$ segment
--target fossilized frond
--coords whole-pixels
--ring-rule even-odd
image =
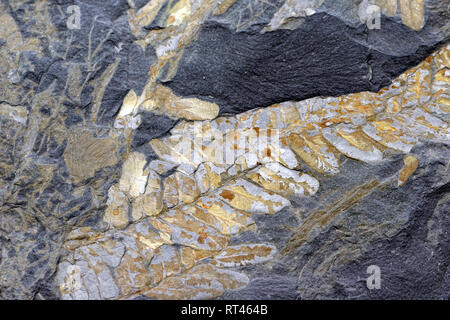
[[[210,120],[181,121],[164,137],[148,142],[159,158],[147,163],[144,155],[137,152],[130,153],[124,164],[120,182],[111,188],[104,220],[112,226],[107,232],[75,229],[66,243],[72,257],[60,264],[58,275],[64,298],[117,298],[141,295],[159,299],[172,298],[184,299],[217,297],[229,290],[245,286],[249,280],[244,274],[227,268],[265,262],[278,255],[277,248],[268,243],[230,244],[230,237],[239,233],[256,227],[252,216],[262,214],[276,214],[291,204],[292,199],[312,196],[319,190],[321,177],[339,174],[341,161],[347,157],[371,164],[379,162],[389,153],[409,153],[415,145],[425,140],[435,139],[448,142],[450,135],[448,124],[450,72],[450,45],[432,55],[418,66],[404,73],[389,86],[376,93],[365,92],[327,98],[318,97],[298,102],[286,102],[261,109],[253,110],[231,117],[221,117]],[[401,187],[418,167],[417,158],[407,154],[404,167],[397,178]],[[321,215],[310,216],[301,228],[303,233],[298,245],[303,243]],[[69,265],[72,273],[78,272],[83,286],[71,287],[67,272]],[[115,286],[107,290],[103,286]]]

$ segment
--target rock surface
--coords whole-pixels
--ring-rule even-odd
[[[0,299],[10,299],[450,299],[450,193],[449,187],[450,37],[448,4],[438,0],[376,0],[372,1],[316,0],[212,0],[0,1]],[[373,289],[368,284],[368,266],[378,266],[382,287]],[[380,12],[380,20],[374,19],[373,12]]]

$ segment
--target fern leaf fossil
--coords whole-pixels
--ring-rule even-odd
[[[159,158],[147,163],[145,155],[138,152],[130,152],[123,166],[121,180],[111,187],[104,219],[109,227],[104,230],[79,228],[72,231],[65,244],[68,253],[59,265],[57,277],[63,299],[102,298],[108,299],[129,298],[140,295],[161,299],[215,298],[227,291],[245,286],[250,281],[245,274],[229,268],[264,262],[277,256],[279,248],[270,243],[231,244],[229,238],[244,231],[257,228],[254,215],[275,215],[289,205],[293,198],[299,199],[312,196],[319,190],[322,177],[339,175],[341,160],[351,158],[371,165],[381,161],[391,153],[404,154],[404,166],[397,179],[400,188],[417,168],[417,158],[410,154],[413,147],[425,140],[449,141],[450,49],[449,44],[430,56],[418,66],[407,71],[377,93],[364,92],[335,97],[317,97],[298,102],[289,101],[229,117],[217,117],[215,107],[206,102],[179,99],[171,107],[175,116],[184,118],[167,135],[148,142]],[[116,121],[116,130],[134,130],[133,122],[140,110],[148,108],[147,97],[130,92]],[[252,148],[251,138],[266,141],[263,148]],[[312,216],[303,227],[304,232],[313,228],[316,220]],[[153,106],[163,106],[162,100],[154,97]],[[169,94],[167,88],[159,87],[162,96]],[[230,152],[233,156],[231,161],[223,160]],[[295,245],[301,246],[306,237]],[[81,285],[74,285],[76,277]],[[196,110],[195,104],[203,106]]]

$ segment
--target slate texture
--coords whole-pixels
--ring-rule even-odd
[[[361,1],[333,0],[151,0],[69,0],[16,1],[0,0],[0,299],[8,299],[348,299],[450,299],[449,128],[450,13],[447,0],[371,1],[382,8],[380,29],[370,30],[361,18]],[[287,158],[271,160],[281,163],[287,176],[271,172],[258,153],[252,166],[248,158],[229,166],[215,164],[208,152],[225,149],[221,142],[202,145],[202,161],[192,161],[182,153],[196,140],[195,125],[203,125],[209,130],[233,128],[235,136],[248,131],[270,136],[270,131],[280,129]],[[381,269],[381,290],[369,290],[366,284],[370,264]],[[80,10],[80,27],[68,28],[72,5]],[[272,144],[263,153],[274,158],[279,146]],[[344,132],[324,134],[344,123]],[[246,148],[236,143],[233,151],[248,153]],[[379,125],[381,132],[366,130],[369,125]],[[378,161],[366,161],[367,152]],[[404,121],[401,125],[388,127],[394,121]],[[205,283],[205,287],[191,285],[197,281]],[[278,190],[271,182],[284,186]]]

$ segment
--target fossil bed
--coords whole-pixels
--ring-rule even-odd
[[[0,0],[0,299],[450,299],[450,194],[449,190],[450,132],[450,1],[444,0],[49,0]],[[381,272],[381,289],[367,288],[368,266],[377,265]],[[381,13],[378,28],[370,27],[369,7]]]

